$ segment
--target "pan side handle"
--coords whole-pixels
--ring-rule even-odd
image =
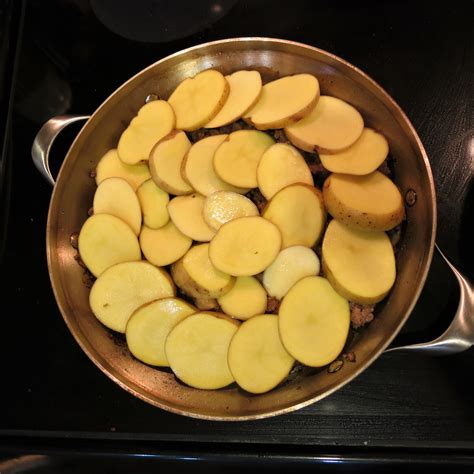
[[[52,145],[59,134],[64,128],[73,123],[83,120],[87,120],[90,116],[78,115],[64,115],[54,117],[47,121],[41,128],[34,139],[31,151],[32,158],[35,165],[43,177],[47,181],[54,187],[55,181],[50,171],[49,162],[49,156]]]
[[[458,282],[460,290],[459,304],[452,322],[443,334],[434,340],[427,342],[390,348],[385,352],[400,351],[424,353],[431,355],[446,355],[458,353],[468,349],[474,344],[474,291],[472,283],[465,276],[461,274],[436,245],[436,248],[454,274]]]

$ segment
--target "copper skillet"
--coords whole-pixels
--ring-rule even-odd
[[[284,40],[264,38],[237,38],[203,44],[179,52],[159,61],[137,74],[118,89],[90,116],[65,116],[53,118],[44,125],[34,141],[32,153],[35,164],[43,175],[54,187],[49,209],[47,228],[47,259],[53,291],[65,321],[78,343],[93,362],[108,376],[123,388],[137,397],[165,410],[192,417],[216,420],[251,420],[291,412],[322,399],[343,386],[361,373],[384,352],[406,321],[415,305],[426,279],[435,245],[436,225],[436,203],[433,179],[427,155],[415,130],[401,109],[383,89],[359,69],[332,54],[306,45]],[[250,395],[233,386],[216,391],[196,390],[178,382],[170,372],[153,369],[133,359],[125,348],[117,343],[91,313],[88,302],[88,289],[82,284],[82,271],[74,259],[75,252],[70,244],[70,235],[81,228],[91,204],[95,186],[88,173],[108,149],[116,147],[118,137],[150,93],[166,98],[180,81],[207,68],[216,68],[225,74],[241,69],[258,69],[265,82],[280,76],[304,72],[313,74],[319,79],[322,93],[337,96],[354,105],[363,115],[366,125],[382,131],[389,140],[391,153],[395,160],[395,181],[408,200],[406,226],[397,262],[398,276],[394,287],[376,319],[352,341],[349,349],[357,353],[357,363],[344,365],[338,372],[330,374],[325,370],[298,376],[268,393],[256,396]],[[450,328],[436,341],[396,349],[444,354],[461,351],[474,344],[473,290],[469,282],[448,263],[459,280],[461,291],[460,305]],[[49,169],[48,158],[51,145],[61,129],[74,121],[88,119],[70,148],[55,182]]]

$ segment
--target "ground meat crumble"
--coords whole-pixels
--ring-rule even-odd
[[[371,322],[374,318],[374,313],[375,305],[363,305],[356,303],[350,302],[350,316],[352,327],[355,329],[362,327],[367,324]]]

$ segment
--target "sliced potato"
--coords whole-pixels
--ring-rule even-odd
[[[342,151],[332,154],[328,154],[320,153],[319,156],[324,167],[328,170],[335,173],[344,173],[354,175],[366,175],[371,173],[377,169],[384,161],[387,157],[389,150],[388,142],[383,135],[369,128],[364,128],[363,132],[354,144]]]
[[[217,300],[212,298],[194,298],[193,300],[195,305],[199,310],[206,311],[220,310]]]
[[[256,71],[241,70],[225,77],[230,87],[229,94],[222,108],[212,120],[205,125],[205,128],[215,128],[227,125],[241,118],[257,101],[261,92],[262,84],[260,73]]]
[[[181,196],[173,198],[168,205],[168,210],[171,219],[179,230],[184,234],[196,241],[203,242],[210,241],[216,232],[208,226],[203,217],[203,209],[205,198],[201,195],[194,193],[187,196]]]
[[[256,278],[247,276],[237,277],[234,286],[224,295],[219,298],[218,302],[223,311],[227,314],[241,320],[245,320],[257,315],[265,312],[267,305],[267,295],[264,288]]]
[[[199,73],[192,78],[188,78],[181,82],[170,96],[168,100],[176,115],[176,128],[181,130],[190,131],[196,130],[202,127],[211,120],[220,110],[224,104],[229,94],[230,87],[223,75],[218,71],[210,69]]]
[[[303,150],[311,152],[314,151],[325,153],[336,153],[352,145],[361,136],[364,126],[363,118],[355,108],[346,102],[335,97],[327,96],[321,96],[316,106],[308,116],[301,120],[293,124],[289,125],[285,128],[285,133],[292,144]]]
[[[238,328],[238,322],[218,313],[208,312],[200,312],[189,316],[176,325],[171,331],[166,339],[165,350],[171,369],[180,380],[194,388],[201,389],[216,389],[224,387],[232,383],[234,379],[229,369],[227,361],[228,348],[231,340]]]
[[[137,237],[129,226],[122,220],[114,216],[106,214],[97,214],[88,218],[83,225],[79,234],[78,243],[79,254],[82,260],[92,274],[96,277],[102,274],[105,270],[113,265],[123,262],[137,261],[141,259],[141,255],[140,248]]]
[[[169,194],[165,191],[158,187],[151,178],[143,183],[137,190],[137,197],[138,197],[143,215],[143,224],[152,229],[157,229],[167,224],[169,220],[169,214],[167,208],[169,200]]]
[[[176,195],[183,195],[191,193],[193,189],[183,178],[181,174],[181,168],[183,160],[186,154],[191,147],[191,143],[184,132],[180,131],[174,131],[157,143],[150,153],[149,166],[152,178],[158,187],[171,194]]]
[[[289,291],[282,301],[279,311],[279,329],[282,342],[288,352],[297,360],[305,365],[313,367],[320,367],[330,363],[339,355],[345,344],[348,335],[350,320],[349,302],[337,293],[326,279],[318,276],[309,276],[296,283]]]
[[[193,144],[189,150],[182,164],[182,172],[183,176],[192,187],[198,192],[205,196],[207,196],[217,191],[231,191],[244,194],[250,189],[246,188],[239,188],[231,185],[222,180],[215,172],[213,164],[213,158],[216,150],[227,137],[229,135],[222,134],[207,137]]]
[[[172,280],[165,270],[156,267],[144,261],[120,263],[105,270],[94,283],[89,296],[90,306],[95,316],[107,327],[117,332],[124,333],[129,319],[135,310],[141,306],[157,299],[175,296],[175,288]]]
[[[192,247],[181,260],[172,266],[172,275],[175,282],[180,289],[190,296],[197,298],[217,298],[225,294],[231,289],[235,282],[235,278],[218,270],[211,262],[209,258],[209,244],[201,244]]]
[[[169,221],[166,225],[158,229],[152,229],[143,225],[139,238],[141,249],[146,259],[151,263],[157,266],[166,266],[180,259],[188,251],[192,244],[192,239],[180,232],[173,222]]]
[[[176,298],[164,298],[152,302],[138,308],[132,315],[128,321],[125,332],[126,336],[127,345],[130,351],[136,358],[145,363],[156,366],[169,366],[168,360],[165,353],[165,341],[170,331],[181,321],[186,317],[196,312],[196,308],[183,300]]]
[[[317,188],[304,184],[293,184],[282,189],[273,197],[264,210],[263,217],[274,223],[279,229],[282,235],[282,248],[285,248],[296,245],[300,245],[311,247],[317,243],[323,231],[326,218],[326,214],[321,193]]]
[[[257,129],[264,130],[269,129],[282,128],[289,124],[301,119],[311,112],[318,100],[320,92],[318,80],[313,76],[309,74],[298,74],[291,76],[283,77],[264,85],[258,101],[245,115],[248,119]]]
[[[175,115],[171,106],[165,100],[156,100],[148,103],[141,107],[136,115],[122,134],[119,140],[117,150],[119,158],[125,163],[131,165],[148,160],[151,151],[154,145],[161,139],[172,131],[175,126]]]
[[[273,138],[262,132],[255,130],[240,130],[230,134],[222,144],[217,149],[214,155],[213,162],[214,168],[217,174],[221,179],[230,184],[242,188],[253,188],[257,187],[257,166],[263,154],[274,142]]]
[[[94,214],[109,214],[119,218],[129,225],[135,234],[138,235],[141,227],[142,215],[139,201],[135,192],[128,182],[121,178],[109,178],[101,182],[96,190],[93,200],[93,208]]]
[[[277,256],[281,246],[281,234],[277,227],[269,221],[260,217],[241,217],[223,225],[212,240],[209,249],[209,257],[214,266],[225,273],[236,276],[250,276],[258,274],[267,268]]]
[[[226,191],[218,191],[208,196],[204,202],[203,213],[204,220],[209,226],[215,230],[217,230],[224,224],[229,221],[240,217],[251,216],[259,216],[259,211],[255,204],[249,199],[237,193]]]
[[[106,179],[111,177],[124,178],[132,187],[135,192],[140,185],[151,177],[147,163],[141,163],[133,165],[128,165],[122,162],[119,157],[116,149],[112,149],[103,155],[98,164],[95,171],[96,173],[95,179],[97,186]]]
[[[349,226],[364,230],[383,231],[391,229],[403,221],[405,214],[403,198],[400,192],[394,183],[382,173],[376,171],[368,175],[362,176],[356,176],[344,174],[332,174],[326,180],[323,186],[323,194],[324,202],[329,213],[336,219]]]
[[[322,245],[323,259],[323,267],[328,279],[336,290],[343,296],[352,301],[363,304],[373,304],[382,300],[388,293],[395,282],[396,274],[395,256],[390,240],[384,232],[365,231],[351,228],[333,219],[326,230]]]
[[[305,183],[312,186],[314,184],[311,172],[306,162],[300,153],[295,148],[288,144],[280,143],[276,143],[267,149],[262,156],[257,169],[257,178],[258,186],[261,192],[267,200],[271,199],[278,191],[287,186],[294,183]]]
[[[295,360],[287,351],[283,345],[279,333],[278,315],[262,314],[244,322],[238,329],[233,338],[229,347],[228,360],[229,368],[238,385],[248,392],[258,394],[267,392],[275,387],[285,379],[290,372]]]
[[[318,256],[310,248],[302,246],[293,246],[285,249],[280,252],[274,261],[263,273],[263,284],[268,294],[278,299],[282,299],[287,293],[293,285],[306,276],[311,276],[318,275],[320,271],[320,264]]]

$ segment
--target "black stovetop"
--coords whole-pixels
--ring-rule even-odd
[[[259,421],[235,423],[211,422],[181,417],[153,407],[132,397],[102,374],[79,348],[62,320],[50,286],[45,255],[46,218],[51,190],[33,167],[29,151],[36,132],[52,116],[65,113],[90,114],[121,84],[146,66],[171,53],[210,40],[241,36],[266,36],[295,40],[325,49],[353,63],[379,82],[405,110],[418,132],[430,159],[437,187],[439,225],[437,241],[454,263],[472,279],[472,189],[470,182],[474,149],[472,3],[338,1],[330,0],[304,1],[218,1],[187,2],[79,0],[32,1],[0,1],[1,38],[0,123],[5,131],[0,177],[2,213],[0,240],[2,288],[0,456],[21,453],[93,453],[150,454],[163,460],[210,459],[221,455],[230,462],[294,459],[326,463],[330,460],[371,463],[383,459],[392,462],[424,460],[440,467],[448,459],[465,467],[474,461],[474,389],[470,383],[474,369],[474,350],[454,356],[440,358],[395,353],[382,355],[371,367],[350,384],[320,402],[295,413]],[[442,332],[455,310],[457,295],[455,281],[437,255],[419,303],[397,342],[428,340]],[[78,128],[61,135],[52,158],[58,165]],[[9,87],[15,92],[7,124]]]

